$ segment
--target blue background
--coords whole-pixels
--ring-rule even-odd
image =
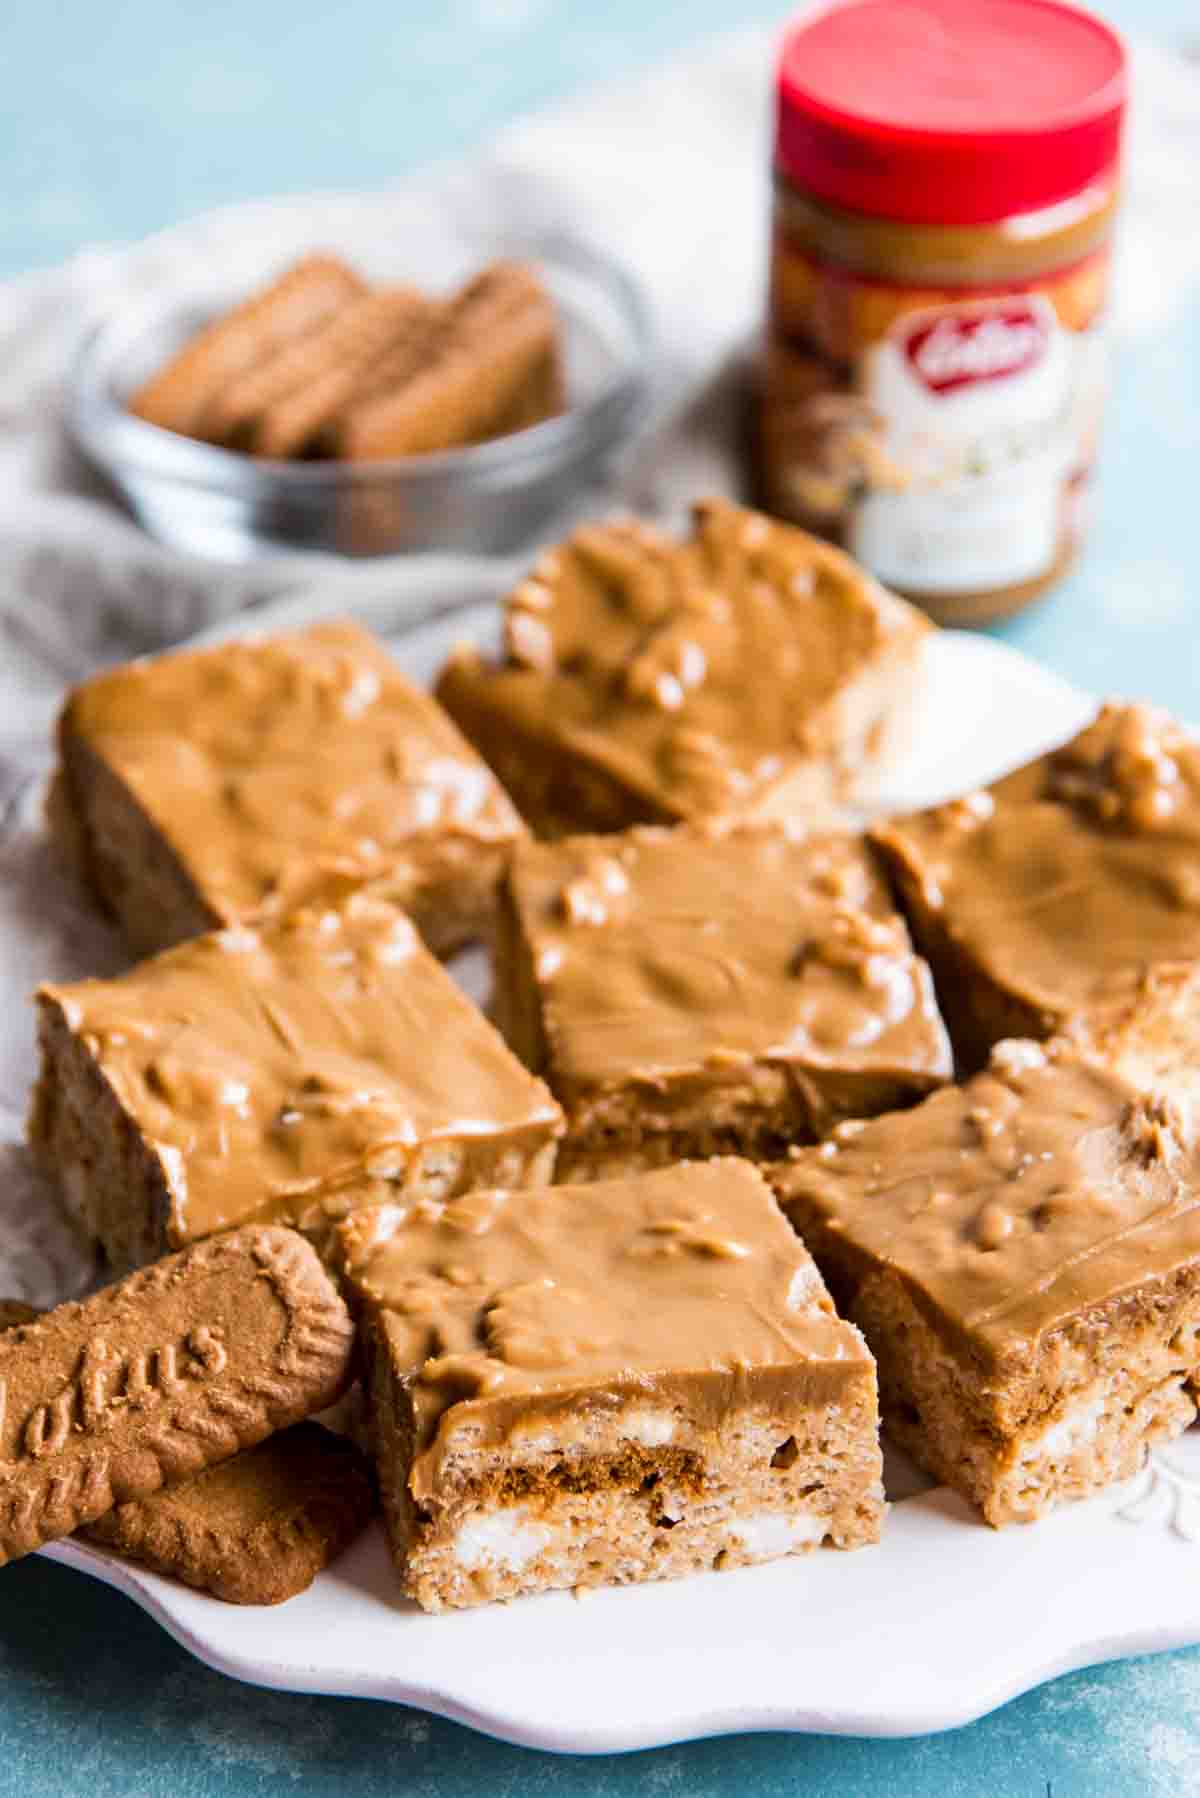
[[[424,162],[465,150],[516,114],[596,81],[616,79],[719,29],[780,16],[778,5],[697,0],[444,0],[437,6],[366,0],[307,10],[297,0],[45,1],[8,9],[0,45],[0,273],[55,261],[87,241],[129,239],[213,205],[269,192],[388,183]],[[1200,1791],[1200,1650],[1074,1674],[954,1734],[898,1743],[779,1737],[735,1738],[600,1760],[547,1757],[486,1742],[458,1727],[389,1706],[256,1692],[200,1668],[123,1598],[36,1558],[0,1575],[0,1793],[196,1798],[283,1792],[456,1797],[485,1790],[497,1798],[616,1798],[635,1792],[689,1798],[743,1793],[764,1798],[1161,1798]],[[1054,597],[1002,632],[1088,689],[1146,695],[1200,721],[1198,493],[1200,316],[1195,308],[1118,367],[1098,529],[1079,571]],[[1101,9],[1122,28],[1200,50],[1197,0],[1115,0]]]

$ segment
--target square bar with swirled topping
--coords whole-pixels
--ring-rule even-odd
[[[868,846],[854,834],[795,836],[768,826],[689,825],[523,845],[515,855],[501,900],[495,1016],[528,1067],[545,1077],[568,1116],[559,1177],[585,1178],[726,1152],[761,1159],[822,1135],[841,1118],[861,1116],[914,1102],[951,1076],[951,1056],[926,965],[916,956]]]
[[[968,1074],[985,1062],[990,1045],[1007,1037],[1048,1038],[1093,1008],[1118,1002],[1156,964],[1200,958],[1200,745],[1163,712],[1145,706],[1110,703],[1073,739],[986,787],[921,813],[887,821],[873,833],[896,881],[918,945],[929,960],[960,1065]]]
[[[365,884],[409,910],[435,953],[444,954],[489,931],[501,864],[525,828],[495,778],[432,697],[409,682],[377,639],[349,619],[337,619],[291,634],[250,638],[133,662],[90,679],[68,697],[58,723],[59,765],[48,813],[58,843],[138,953],[148,954],[214,927],[265,920],[302,904],[326,904]]]
[[[1069,1038],[1001,1042],[985,1071],[905,1112],[838,1127],[832,1139],[766,1171],[784,1209],[811,1250],[844,1314],[858,1323],[878,1360],[884,1427],[930,1471],[979,1506],[992,1525],[1036,1519],[1060,1501],[1085,1497],[1137,1471],[1151,1445],[1175,1437],[1195,1420],[1200,1363],[1200,968],[1185,965],[1157,970],[1131,999]]]
[[[493,662],[467,644],[453,654],[438,681],[437,696],[497,773],[536,833],[545,836],[710,818],[794,818],[810,824],[840,822],[844,806],[864,799],[864,785],[906,747],[919,701],[927,620],[837,549],[814,536],[715,498],[696,505],[692,535],[680,542],[636,520],[585,526],[541,558],[506,601],[503,657]]]
[[[340,1229],[343,1270],[361,1311],[374,1446],[391,1546],[405,1591],[432,1612],[550,1589],[650,1580],[762,1561],[827,1544],[851,1549],[877,1540],[883,1509],[874,1366],[856,1329],[839,1319],[811,1260],[784,1220],[760,1174],[744,1160],[720,1159],[593,1185],[480,1192],[447,1202],[386,1206],[357,1213]]]
[[[38,998],[43,1059],[28,1130],[34,1152],[59,1183],[71,1212],[118,1266],[144,1262],[198,1238],[250,1221],[290,1222],[322,1247],[333,1225],[355,1204],[406,1194],[441,1197],[500,1180],[511,1185],[550,1178],[562,1116],[546,1088],[520,1065],[493,1028],[421,942],[405,913],[366,894],[354,894],[338,908],[301,910],[269,924],[232,927],[182,943],[116,978],[41,988]]]

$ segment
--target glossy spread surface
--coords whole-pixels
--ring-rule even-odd
[[[523,827],[494,777],[431,697],[408,682],[374,636],[342,619],[290,636],[237,642],[140,661],[97,677],[74,692],[63,720],[119,775],[174,848],[204,898],[222,920],[258,917],[389,872],[416,842],[448,836],[491,843],[511,840]]]
[[[447,700],[479,683],[525,729],[600,767],[641,797],[656,821],[768,809],[771,795],[807,760],[838,757],[842,734],[835,708],[848,687],[890,650],[925,629],[922,620],[837,550],[756,514],[715,499],[696,507],[694,534],[682,543],[634,521],[585,527],[541,559],[507,602],[504,664],[490,669],[468,650],[442,676]]]
[[[547,1091],[509,1053],[499,1036],[421,944],[405,915],[379,901],[356,895],[335,911],[302,910],[264,928],[233,927],[185,942],[114,980],[43,989],[85,1043],[124,1109],[158,1152],[172,1188],[172,1240],[183,1241],[252,1218],[295,1217],[365,1173],[383,1179],[423,1146],[493,1138],[508,1132],[553,1135],[559,1112]]]
[[[881,828],[878,838],[913,876],[921,903],[976,965],[1009,991],[1063,1019],[1076,1008],[1130,986],[1150,962],[1200,957],[1200,747],[1163,714],[1141,706],[1107,705],[1092,724],[1064,747],[1025,766],[987,790]]]
[[[443,1205],[387,1206],[355,1215],[342,1229],[346,1263],[353,1285],[383,1319],[395,1372],[412,1386],[420,1452],[430,1448],[443,1417],[504,1431],[559,1399],[615,1408],[633,1395],[643,1405],[685,1397],[689,1414],[716,1424],[751,1397],[748,1381],[756,1371],[774,1372],[817,1400],[869,1359],[858,1333],[838,1319],[809,1256],[783,1219],[759,1173],[746,1162],[724,1159],[584,1186],[473,1193]],[[414,1491],[432,1470],[428,1460],[413,1471]]]
[[[772,1176],[778,1194],[801,1231],[817,1223],[842,1241],[848,1261],[895,1268],[949,1329],[994,1359],[1025,1359],[1040,1334],[1200,1257],[1200,1154],[1186,1145],[1170,1107],[1097,1062],[1058,1047],[1048,1051],[1031,1042],[999,1044],[988,1069],[961,1087],[947,1087],[911,1111],[839,1127],[832,1141],[799,1153]]]
[[[901,1068],[934,1081],[951,1075],[951,1057],[926,965],[914,953],[862,839],[843,835],[796,838],[765,827],[726,832],[694,826],[670,830],[647,827],[619,835],[523,845],[512,866],[511,884],[540,996],[551,1078],[563,1097],[578,1089],[707,1068],[716,1081],[759,1059],[823,1068]]]

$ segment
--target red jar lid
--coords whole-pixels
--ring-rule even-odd
[[[785,174],[822,199],[873,216],[932,224],[973,224],[1038,210],[1082,191],[1117,162],[1126,89],[1123,43],[1107,24],[1059,0],[845,0],[797,25],[785,39],[780,63],[777,161]]]

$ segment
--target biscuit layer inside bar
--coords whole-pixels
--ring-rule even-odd
[[[826,1544],[850,1548],[876,1539],[882,1508],[873,1367],[857,1334],[837,1318],[815,1269],[748,1163],[723,1159],[590,1186],[474,1194],[446,1205],[357,1214],[341,1231],[344,1270],[362,1308],[367,1343],[372,1427],[392,1549],[406,1589],[431,1611],[549,1588],[651,1579],[742,1564]]]

